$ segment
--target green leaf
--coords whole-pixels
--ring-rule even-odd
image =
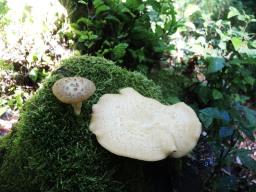
[[[206,128],[209,128],[213,121],[213,119],[217,118],[218,116],[219,118],[219,110],[217,108],[213,108],[209,107],[210,108],[207,108],[200,110],[199,115],[199,117],[203,124]]]
[[[247,55],[247,56],[255,59],[256,57],[256,49],[242,48],[240,48],[239,51],[240,54],[244,54]],[[255,62],[252,64],[256,64],[256,60]]]
[[[211,57],[207,58],[209,64],[208,67],[208,73],[214,73],[220,71],[225,65],[225,59],[222,57]]]
[[[238,51],[242,45],[243,42],[241,38],[237,37],[233,37],[231,40],[232,44],[233,45],[235,50]]]
[[[9,106],[3,106],[5,107],[0,107],[0,117],[7,111],[8,107]]]
[[[195,12],[200,11],[200,9],[198,5],[193,4],[189,4],[186,8],[184,13],[184,17],[188,17],[194,14]]]
[[[94,7],[97,8],[102,5],[104,5],[104,2],[101,0],[94,0],[93,3]]]
[[[218,34],[219,34],[221,41],[222,41],[226,42],[230,40],[230,36],[229,36],[221,31],[221,30],[217,28],[215,29]]]
[[[126,3],[125,4],[128,8],[136,10],[137,9],[141,6],[144,6],[141,2],[140,0],[126,0]]]
[[[227,175],[222,175],[224,176],[219,175],[214,182],[216,186],[216,190],[213,191],[222,192],[229,192],[235,190],[237,187],[237,183],[238,185],[236,177],[232,175],[231,176]]]
[[[234,7],[230,7],[229,10],[228,17],[227,15],[228,19],[233,17],[236,16],[240,15],[240,12]]]
[[[217,89],[213,89],[212,94],[214,100],[222,99],[223,98],[223,94],[219,91]]]
[[[255,40],[251,42],[250,41],[250,45],[255,48],[256,48],[256,40]]]
[[[32,81],[36,82],[38,79],[39,73],[39,69],[36,67],[35,66],[32,70],[31,69],[29,73],[29,77]]]
[[[256,171],[256,161],[251,158],[250,155],[251,153],[252,155],[252,151],[243,149],[237,151],[237,155],[240,159],[243,165],[248,168],[255,173]]]
[[[89,19],[85,17],[80,17],[76,22],[76,24],[81,24],[82,23],[86,25],[93,25],[92,21]]]
[[[230,137],[234,132],[234,129],[230,127],[221,127],[219,131],[219,136],[222,138]]]
[[[111,9],[110,8],[110,7],[103,4],[104,5],[101,5],[96,8],[96,13],[95,11],[96,15],[98,15]]]
[[[254,77],[250,76],[246,76],[244,80],[246,84],[248,84],[252,86],[253,86],[256,80]]]
[[[120,43],[117,45],[112,49],[113,57],[112,59],[117,60],[123,58],[124,54],[125,56],[126,50],[126,48],[130,45],[126,43]]]

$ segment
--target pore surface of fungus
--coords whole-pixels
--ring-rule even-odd
[[[118,155],[147,161],[155,161],[163,159],[168,156],[175,157],[180,157],[185,155],[195,147],[201,132],[201,124],[194,111],[183,102],[168,106],[164,105],[153,99],[145,97],[140,94],[132,88],[125,88],[120,90],[120,94],[106,94],[102,96],[97,104],[93,106],[93,111],[90,129],[97,137],[98,142],[106,149]]]
[[[52,88],[53,93],[58,99],[64,103],[70,104],[73,106],[75,114],[78,115],[80,114],[82,105],[82,101],[86,100],[94,93],[96,89],[95,84],[91,81],[85,78],[81,77],[65,77],[55,82]]]

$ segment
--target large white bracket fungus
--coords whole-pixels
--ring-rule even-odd
[[[64,103],[73,105],[74,111],[77,116],[78,115],[80,114],[82,105],[82,101],[86,100],[94,93],[96,89],[95,84],[91,81],[85,78],[81,77],[65,77],[55,82],[52,88],[53,93],[58,99]]]
[[[89,129],[96,135],[98,141],[104,148],[117,155],[123,156],[146,161],[157,161],[165,158],[169,156],[177,158],[185,155],[193,149],[197,143],[201,132],[201,124],[195,112],[187,105],[183,102],[168,106],[164,105],[153,99],[142,96],[132,88],[125,88],[120,90],[120,94],[105,94],[99,99],[98,103],[93,106],[93,113]]]

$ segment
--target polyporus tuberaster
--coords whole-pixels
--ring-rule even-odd
[[[55,82],[52,88],[53,93],[58,99],[64,103],[73,105],[74,111],[77,116],[78,115],[80,114],[82,105],[82,101],[86,100],[94,93],[96,89],[95,84],[91,81],[85,78],[81,77],[65,77]]]
[[[169,156],[177,158],[185,155],[193,149],[197,143],[201,132],[201,123],[193,110],[183,102],[168,106],[164,105],[153,99],[142,96],[132,88],[125,88],[120,90],[120,94],[106,94],[101,97],[97,104],[93,105],[93,113],[89,129],[96,135],[98,141],[104,148],[117,155],[123,156],[146,161],[157,161],[165,158]]]

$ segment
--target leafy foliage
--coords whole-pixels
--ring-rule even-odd
[[[169,35],[175,32],[179,24],[176,20],[174,8],[171,1],[165,0],[157,1],[127,0],[125,3],[120,0],[113,0],[105,1],[101,0],[89,1],[81,0],[79,6],[84,7],[84,11],[79,16],[76,14],[77,19],[71,19],[76,21],[71,24],[71,31],[65,34],[65,37],[73,39],[76,43],[76,48],[83,54],[88,54],[100,56],[103,56],[114,61],[118,64],[131,69],[136,69],[138,65],[145,65],[150,69],[154,64],[159,66],[159,61],[164,53],[174,48],[168,42]]]
[[[202,180],[202,188],[206,191],[253,191],[255,185],[252,181],[255,176],[255,162],[250,155],[253,151],[238,149],[239,145],[246,137],[255,143],[255,137],[253,134],[256,129],[255,93],[256,87],[256,65],[256,61],[255,56],[256,50],[254,45],[255,37],[249,30],[251,25],[254,25],[255,21],[254,17],[245,13],[234,7],[230,7],[228,12],[220,19],[213,17],[197,7],[191,5],[190,12],[186,12],[188,17],[183,26],[177,30],[185,39],[184,47],[178,49],[179,54],[185,56],[180,59],[181,63],[172,63],[168,69],[169,75],[161,85],[163,90],[167,90],[168,84],[177,84],[178,81],[180,86],[173,86],[172,91],[168,91],[167,95],[177,96],[179,100],[185,101],[195,108],[203,125],[204,129],[203,135],[196,151],[197,157],[197,164],[195,169],[199,174]],[[245,170],[249,171],[252,176],[245,177],[241,177],[241,173]],[[190,81],[186,80],[190,77]]]

